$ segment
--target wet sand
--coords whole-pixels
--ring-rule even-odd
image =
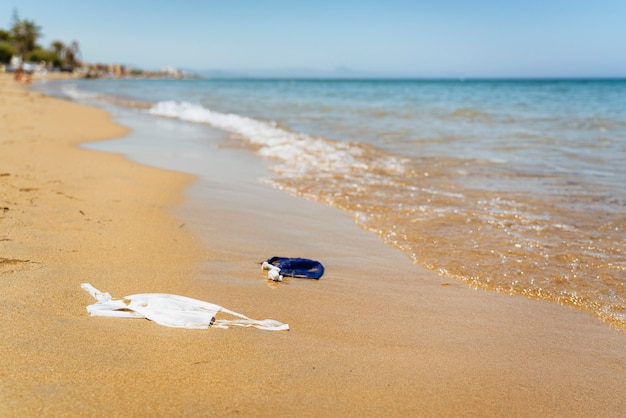
[[[27,92],[6,75],[0,78],[0,303],[0,416],[377,416],[622,416],[626,410],[626,333],[612,328],[584,312],[550,303],[476,290],[426,271],[336,210],[271,189],[253,180],[265,168],[242,150],[226,150],[214,158],[214,179],[198,180],[190,175],[144,166],[119,155],[78,148],[80,143],[128,135],[128,130],[114,123],[104,111]],[[79,286],[86,281],[116,297],[142,292],[168,292],[206,300],[258,319],[271,318],[290,324],[290,332],[271,332],[245,328],[197,330],[172,329],[144,320],[89,317],[84,307],[93,301]],[[327,271],[320,281],[290,280],[274,285],[263,278],[257,263],[272,255],[303,256],[324,261]]]

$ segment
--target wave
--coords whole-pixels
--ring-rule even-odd
[[[376,170],[398,173],[404,172],[403,159],[383,154],[375,150],[370,146],[361,143],[336,141],[292,131],[279,125],[274,121],[263,121],[235,114],[217,112],[196,104],[174,101],[161,101],[147,111],[151,115],[174,118],[185,121],[206,124],[237,135],[243,140],[257,147],[260,155],[280,160],[284,165],[275,168],[280,174],[288,176],[300,176],[313,171],[331,173],[343,173],[355,171]]]
[[[90,92],[80,89],[77,84],[72,83],[70,84],[61,84],[59,90],[60,94],[69,98],[76,101],[92,101],[98,99],[98,93]],[[55,86],[51,86],[54,88]]]

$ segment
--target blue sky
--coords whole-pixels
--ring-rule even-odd
[[[380,1],[316,0],[198,0],[113,0],[97,1],[75,0],[3,0],[0,5],[0,27],[9,29],[14,9],[23,18],[33,20],[43,28],[44,38],[39,42],[46,47],[54,40],[79,41],[84,61],[118,63],[150,69],[172,66],[194,69],[261,69],[309,68],[323,71],[344,67],[370,74],[428,77],[626,77],[626,0],[476,0],[472,1],[448,0],[384,0]]]

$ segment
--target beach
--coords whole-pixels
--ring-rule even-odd
[[[591,313],[548,302],[477,290],[420,267],[372,233],[359,228],[349,215],[327,206],[290,195],[256,181],[256,176],[267,168],[236,146],[214,158],[215,177],[202,181],[188,174],[142,165],[119,154],[88,149],[78,145],[132,135],[103,110],[52,98],[17,85],[7,74],[0,78],[1,147],[0,160],[0,302],[1,320],[0,415],[11,416],[623,416],[626,409],[626,333],[597,319]],[[148,292],[174,293],[212,302],[257,319],[271,318],[290,324],[290,331],[272,332],[249,328],[194,330],[167,328],[146,320],[90,317],[84,308],[94,300],[79,287],[85,281],[115,297]],[[319,281],[290,279],[282,283],[268,283],[258,263],[274,255],[306,257],[322,261],[327,271]]]

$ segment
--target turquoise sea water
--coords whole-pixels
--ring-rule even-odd
[[[626,328],[626,80],[507,80],[443,81],[405,80],[82,80],[45,84],[45,91],[79,100],[117,106],[128,112],[141,112],[159,120],[171,117],[186,123],[211,125],[273,163],[273,176],[260,180],[291,193],[329,204],[351,213],[359,224],[400,249],[416,263],[473,286],[578,306],[621,328]],[[171,142],[162,146],[174,148],[186,146],[179,138],[171,138]]]

